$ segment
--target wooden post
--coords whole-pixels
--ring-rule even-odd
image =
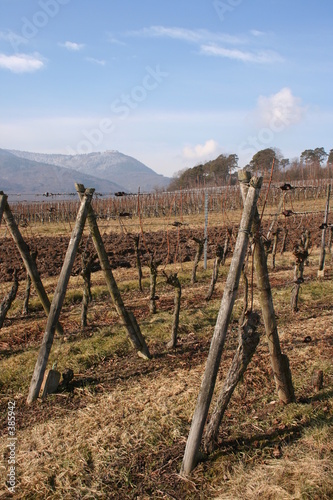
[[[82,268],[81,274],[84,283],[83,286],[82,308],[81,311],[81,325],[84,329],[87,325],[87,315],[89,303],[92,301],[91,286],[91,269],[95,256],[88,252],[83,252],[85,253],[81,256]]]
[[[140,252],[139,248],[140,234],[137,234],[139,235],[133,237],[136,259],[136,265],[138,272],[138,277],[139,289],[142,293],[143,291],[142,281],[143,277],[141,261]]]
[[[278,241],[279,237],[280,229],[278,228],[276,228],[276,230],[272,232],[273,238],[272,258],[272,265],[273,271],[275,268],[275,262],[277,250]]]
[[[3,216],[8,228],[19,251],[27,271],[34,285],[45,312],[48,317],[50,310],[50,302],[40,278],[37,267],[30,253],[29,247],[25,242],[19,230],[9,206],[6,201],[4,209]],[[59,334],[63,336],[63,329],[60,323],[58,323],[56,329]]]
[[[208,200],[209,200],[208,196],[208,192],[206,192],[205,195],[205,217],[204,236],[205,240],[204,247],[204,270],[208,269],[207,268],[207,261],[208,241]]]
[[[332,224],[329,228],[329,233],[328,248],[331,258],[331,262],[333,259],[333,248],[332,244],[333,240],[333,226]]]
[[[233,392],[251,360],[259,342],[259,333],[256,331],[259,323],[259,315],[251,311],[239,328],[239,344],[221,391],[219,395],[213,412],[203,438],[204,448],[207,453],[211,453],[215,448],[219,429],[223,416],[232,396]]]
[[[330,198],[331,186],[329,183],[327,186],[327,197],[325,211],[323,227],[322,231],[321,248],[321,249],[318,272],[318,277],[322,277],[324,273],[325,257],[325,247],[326,229],[328,224],[329,204]]]
[[[113,275],[107,254],[103,242],[96,220],[95,214],[91,206],[89,208],[87,220],[92,238],[95,246],[104,275],[110,295],[112,299],[118,314],[122,320],[124,325],[127,330],[130,339],[133,345],[137,350],[140,356],[146,359],[150,359],[150,354],[144,338],[141,333],[138,325],[133,315],[126,309],[124,304],[116,282]],[[82,184],[76,184],[76,189],[81,200],[85,189]]]
[[[232,234],[232,228],[227,228],[226,233],[223,250],[223,257],[221,262],[223,266],[225,263],[226,259],[229,249],[229,241],[231,240]]]
[[[56,327],[60,315],[68,284],[78,247],[83,233],[84,227],[92,197],[94,189],[87,189],[83,195],[80,208],[77,217],[75,226],[73,230],[57,285],[52,302],[42,343],[37,360],[30,386],[27,402],[29,404],[38,398],[49,356],[53,342]]]
[[[247,250],[250,230],[262,182],[262,178],[253,178],[249,189],[244,208],[237,239],[223,295],[209,352],[197,402],[186,446],[181,469],[181,474],[185,476],[190,473],[197,464],[202,435],[214,389],[228,327],[234,303],[237,293],[243,264]]]
[[[281,353],[280,343],[278,333],[277,325],[273,303],[266,257],[263,242],[260,236],[260,216],[256,208],[254,217],[252,231],[254,238],[254,249],[253,256],[258,285],[259,296],[270,355],[271,363],[277,390],[280,401],[286,404],[295,401],[295,398],[288,358],[286,355]],[[248,187],[248,183],[252,173],[243,170],[238,173],[243,201],[245,203]]]

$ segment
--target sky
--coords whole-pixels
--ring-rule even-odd
[[[303,150],[324,147],[327,152],[333,148],[333,104],[332,93],[333,71],[333,2],[328,0],[90,0],[0,0],[0,148],[25,150],[43,153],[88,154],[94,151],[116,150],[136,158],[158,173],[171,177],[181,170],[213,159],[222,154],[238,154],[240,167],[245,166],[257,151],[270,147],[278,148],[284,158],[298,158]]]

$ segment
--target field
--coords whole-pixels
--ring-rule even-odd
[[[19,291],[0,332],[1,453],[4,459],[1,465],[0,498],[11,498],[5,483],[8,471],[7,422],[8,401],[15,401],[16,433],[16,499],[48,498],[69,499],[98,498],[131,499],[277,499],[328,499],[333,497],[332,437],[333,353],[333,257],[327,252],[324,278],[318,279],[317,274],[325,195],[292,198],[293,217],[278,217],[278,228],[289,230],[286,251],[281,255],[279,242],[275,269],[272,269],[272,255],[267,258],[282,350],[289,358],[297,402],[284,406],[277,400],[263,324],[259,327],[261,338],[256,352],[241,382],[236,389],[221,425],[218,449],[201,461],[189,477],[183,478],[179,473],[185,446],[231,259],[231,251],[220,273],[212,300],[205,300],[210,281],[217,244],[223,244],[227,227],[232,228],[235,239],[241,211],[238,205],[228,208],[223,200],[210,208],[208,231],[208,263],[206,271],[199,263],[196,283],[190,283],[196,244],[192,237],[203,238],[204,213],[172,212],[168,206],[163,216],[132,213],[132,217],[101,217],[98,222],[114,273],[125,304],[135,314],[153,358],[145,362],[135,353],[110,299],[101,269],[96,264],[92,277],[92,300],[88,312],[88,326],[83,329],[80,324],[83,280],[80,275],[80,257],[76,259],[61,316],[65,336],[55,338],[49,362],[62,372],[68,367],[74,370],[74,378],[68,387],[30,405],[25,404],[29,385],[46,324],[45,314],[34,291],[31,295],[29,316],[22,316],[25,284],[25,274],[16,249],[3,223],[0,229],[0,293],[3,298],[10,289],[12,270],[19,266]],[[37,264],[48,295],[52,298],[68,243],[73,222],[69,218],[64,221],[32,221],[19,227],[30,248],[38,248]],[[300,295],[298,312],[291,312],[290,301],[294,280],[294,257],[291,251],[305,229],[310,229],[312,243]],[[221,387],[238,343],[237,330],[243,304],[243,287],[242,283],[235,305],[220,368],[216,394]],[[174,303],[174,289],[167,284],[162,271],[178,273],[182,291],[178,347],[169,349]],[[160,261],[157,283],[157,314],[150,313],[148,250]],[[139,290],[132,235],[141,234],[143,273],[143,293]],[[263,234],[267,233],[278,203],[278,198],[269,200],[263,221]],[[313,387],[313,372],[323,370],[323,386],[319,390]],[[81,245],[81,252],[93,246],[86,230]],[[260,311],[254,279],[254,310]]]

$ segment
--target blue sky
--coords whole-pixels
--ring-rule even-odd
[[[159,173],[170,176],[180,170],[214,158],[221,154],[238,154],[240,166],[244,166],[258,150],[268,147],[278,147],[285,158],[297,157],[305,149],[324,146],[327,152],[333,147],[333,106],[332,99],[333,65],[333,3],[329,0],[177,0],[0,0],[0,148],[71,154],[110,150],[116,150],[135,157]]]

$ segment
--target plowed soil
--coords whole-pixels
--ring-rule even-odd
[[[203,239],[203,230],[191,229],[183,227],[167,231],[159,231],[151,233],[145,233],[140,239],[140,252],[143,265],[149,263],[150,253],[154,255],[155,259],[163,263],[170,262],[186,262],[192,260],[198,247],[193,238]],[[59,274],[63,263],[70,237],[59,236],[51,237],[42,236],[35,238],[27,238],[26,242],[31,250],[38,249],[37,264],[41,277],[55,276]],[[129,234],[110,233],[102,235],[112,268],[136,267],[136,259],[133,235]],[[288,234],[286,250],[291,250],[294,244],[299,241],[302,233],[305,229],[310,230],[312,245],[317,247],[320,243],[322,233],[320,226],[322,222],[322,215],[318,214],[309,218],[298,216],[292,216],[280,221],[278,226],[281,230],[280,245],[282,240],[282,233],[285,225],[288,229]],[[10,281],[15,268],[19,269],[19,279],[23,279],[25,275],[24,267],[15,244],[8,234],[0,242],[0,282]],[[208,232],[208,258],[214,258],[217,244],[223,245],[226,232],[226,227],[209,227]],[[79,255],[87,249],[93,251],[93,245],[90,238],[84,237],[80,246]],[[79,274],[81,270],[81,258],[78,254],[73,269],[73,275]],[[270,221],[263,221],[263,234],[267,234]],[[234,241],[237,234],[237,226],[233,226]],[[92,270],[100,270],[99,264],[97,263]],[[231,242],[231,250],[234,243]]]

